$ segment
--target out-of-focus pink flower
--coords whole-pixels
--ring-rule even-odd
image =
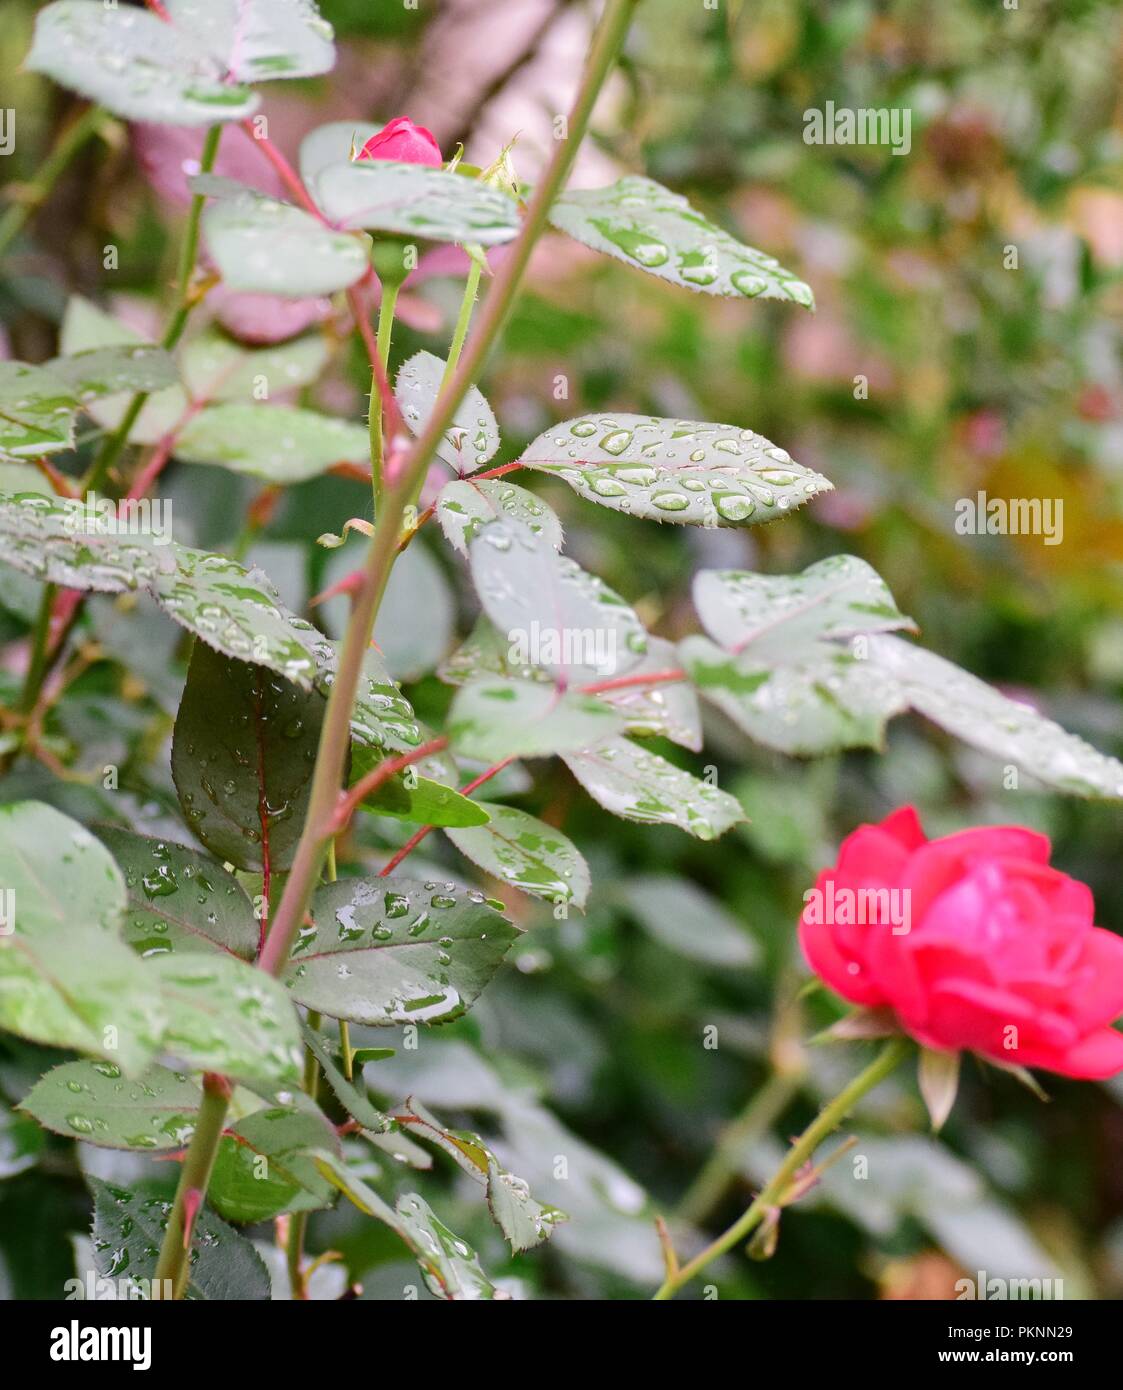
[[[368,139],[356,156],[357,160],[386,160],[439,167],[443,164],[443,157],[436,139],[427,128],[415,125],[408,117],[400,116],[391,121],[378,133]]]
[[[222,326],[235,337],[249,343],[266,345],[285,341],[315,324],[325,321],[332,313],[331,301],[326,298],[289,299],[271,295],[232,291],[220,284],[208,294],[206,303]]]
[[[187,179],[199,171],[206,128],[155,124],[133,123],[131,133],[135,153],[147,179],[159,196],[176,205],[188,205],[192,196]],[[228,131],[220,143],[213,172],[254,188],[270,196],[287,199],[288,195],[277,173],[254,141],[246,140],[238,131]]]

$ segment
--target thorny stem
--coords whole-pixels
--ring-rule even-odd
[[[871,1091],[899,1065],[912,1048],[909,1040],[897,1037],[890,1040],[874,1060],[827,1105],[797,1139],[774,1175],[739,1219],[696,1256],[667,1278],[653,1297],[659,1301],[667,1301],[713,1260],[747,1238],[782,1197],[794,1175],[810,1158],[821,1141],[840,1126],[858,1101]]]
[[[231,1084],[222,1076],[206,1073],[203,1078],[203,1094],[195,1129],[187,1151],[155,1272],[156,1280],[171,1280],[173,1298],[182,1298],[187,1285],[189,1256],[195,1219],[207,1188],[222,1134],[231,1094]]]
[[[303,1250],[309,1214],[303,1211],[290,1214],[286,1247],[286,1260],[293,1300],[307,1299],[307,1285],[303,1268]],[[310,1049],[305,1054],[303,1090],[315,1102],[319,1088],[320,1074],[319,1062]],[[321,1015],[310,1011],[307,1018],[308,1026],[317,1031],[321,1024]]]
[[[176,306],[159,346],[170,352],[179,342],[194,304],[191,285],[198,251],[200,220],[206,195],[196,193],[192,199],[178,265]],[[129,434],[148,398],[148,392],[134,394],[118,427],[104,441],[80,486],[80,495],[100,487],[123,450]],[[216,123],[208,129],[200,162],[200,173],[212,171],[223,127]]]
[[[453,376],[440,394],[425,428],[403,458],[395,440],[391,440],[386,463],[383,498],[324,719],[307,815],[288,880],[259,964],[276,976],[282,971],[308,907],[331,838],[350,735],[351,710],[378,609],[398,547],[404,511],[465,394],[478,375],[506,319],[551,206],[563,186],[583,138],[596,99],[621,46],[637,0],[609,0],[595,35],[569,120],[569,140],[560,141],[536,189],[520,233],[494,281]]]
[[[31,215],[39,208],[49,195],[55,183],[76,153],[96,131],[107,115],[100,106],[91,106],[61,133],[54,147],[42,165],[36,178],[21,196],[9,206],[0,219],[0,257],[4,254]]]

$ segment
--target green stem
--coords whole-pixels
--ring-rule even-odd
[[[44,162],[25,196],[7,208],[0,220],[0,256],[4,255],[12,242],[30,217],[44,202],[58,179],[76,153],[97,130],[106,114],[99,106],[91,106],[59,136],[55,146]]]
[[[477,299],[483,266],[482,261],[473,257],[470,266],[444,372],[441,383],[441,390],[445,387],[452,376],[459,362],[467,336]]]
[[[162,348],[170,352],[180,341],[193,305],[191,286],[198,250],[201,215],[206,195],[196,193],[192,199],[183,243],[180,252],[177,275],[177,300],[171,318],[160,343]],[[133,396],[119,425],[104,441],[79,488],[81,495],[99,488],[123,451],[129,434],[148,398],[148,393],[142,392]],[[221,123],[208,128],[200,163],[200,173],[209,173],[213,168],[223,128]]]
[[[374,512],[377,516],[382,487],[382,473],[383,451],[382,422],[383,406],[377,373],[372,372],[369,408],[369,430]],[[389,358],[396,302],[400,288],[398,284],[383,282],[378,318],[376,343],[378,356],[385,377]]]
[[[58,591],[56,584],[47,583],[44,587],[33,631],[31,656],[20,699],[19,710],[26,715],[34,708],[46,673],[51,620]]]
[[[308,1223],[308,1212],[303,1211],[290,1214],[288,1236],[286,1247],[286,1261],[293,1299],[303,1299],[307,1296],[302,1269],[305,1237]],[[316,1100],[319,1088],[320,1070],[318,1061],[310,1050],[306,1050],[304,1067],[303,1088],[312,1100]],[[314,1030],[318,1030],[322,1022],[320,1014],[309,1011],[307,1018],[308,1026]]]
[[[723,1131],[714,1150],[683,1198],[676,1214],[684,1222],[696,1225],[703,1223],[721,1202],[733,1177],[737,1172],[742,1158],[756,1139],[769,1130],[799,1090],[801,1076],[790,1072],[774,1071],[761,1089],[756,1092],[740,1116]]]
[[[350,738],[350,718],[360,674],[388,577],[398,552],[403,515],[470,386],[475,382],[512,306],[535,244],[546,224],[549,210],[568,176],[601,87],[616,58],[637,0],[607,0],[586,63],[568,125],[570,139],[559,142],[528,207],[523,226],[489,291],[480,316],[446,388],[440,392],[429,421],[392,477],[387,476],[360,587],[356,594],[322,728],[306,819],[283,895],[259,964],[276,976],[284,969],[336,828],[334,820]]]
[[[208,1073],[203,1076],[203,1095],[195,1129],[185,1159],[155,1272],[155,1279],[171,1281],[173,1298],[183,1298],[188,1279],[188,1259],[191,1240],[186,1228],[186,1212],[190,1193],[195,1193],[195,1211],[196,1217],[208,1185],[222,1135],[230,1099],[230,1087],[225,1078]]]
[[[896,1037],[889,1041],[879,1055],[824,1108],[793,1145],[780,1167],[741,1217],[720,1236],[684,1266],[669,1274],[653,1298],[662,1301],[668,1300],[713,1260],[747,1238],[784,1193],[794,1175],[811,1157],[818,1145],[842,1123],[859,1100],[871,1091],[895,1069],[912,1049],[908,1039]]]

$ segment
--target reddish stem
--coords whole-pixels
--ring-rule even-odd
[[[436,826],[427,825],[420,828],[391,858],[380,872],[378,876],[388,876],[427,836]],[[513,761],[513,757],[508,757],[489,768],[459,790],[462,795],[468,795],[496,775]]]
[[[651,673],[641,673],[609,679],[580,687],[580,694],[596,694],[635,687],[648,686],[682,681],[688,679],[686,671],[680,668]]]
[[[406,753],[379,763],[345,793],[341,793],[332,824],[332,835],[336,836],[343,831],[354,812],[364,799],[391,777],[423,759],[446,748],[449,741],[446,736],[439,736]]]

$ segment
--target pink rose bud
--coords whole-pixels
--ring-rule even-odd
[[[408,117],[401,116],[393,120],[366,142],[356,156],[357,160],[384,160],[440,167],[443,163],[443,158],[437,141],[428,129],[414,124]]]
[[[841,996],[860,1006],[891,1010],[900,1028],[926,1047],[945,1052],[968,1050],[1007,1066],[1036,1067],[1074,1078],[1108,1078],[1123,1070],[1123,1034],[1110,1025],[1123,1011],[1123,937],[1095,926],[1089,887],[1051,867],[1049,839],[1022,826],[980,827],[928,841],[913,808],[903,806],[878,825],[862,825],[841,844],[837,865],[824,871],[807,895],[798,929],[803,952],[813,971]]]

